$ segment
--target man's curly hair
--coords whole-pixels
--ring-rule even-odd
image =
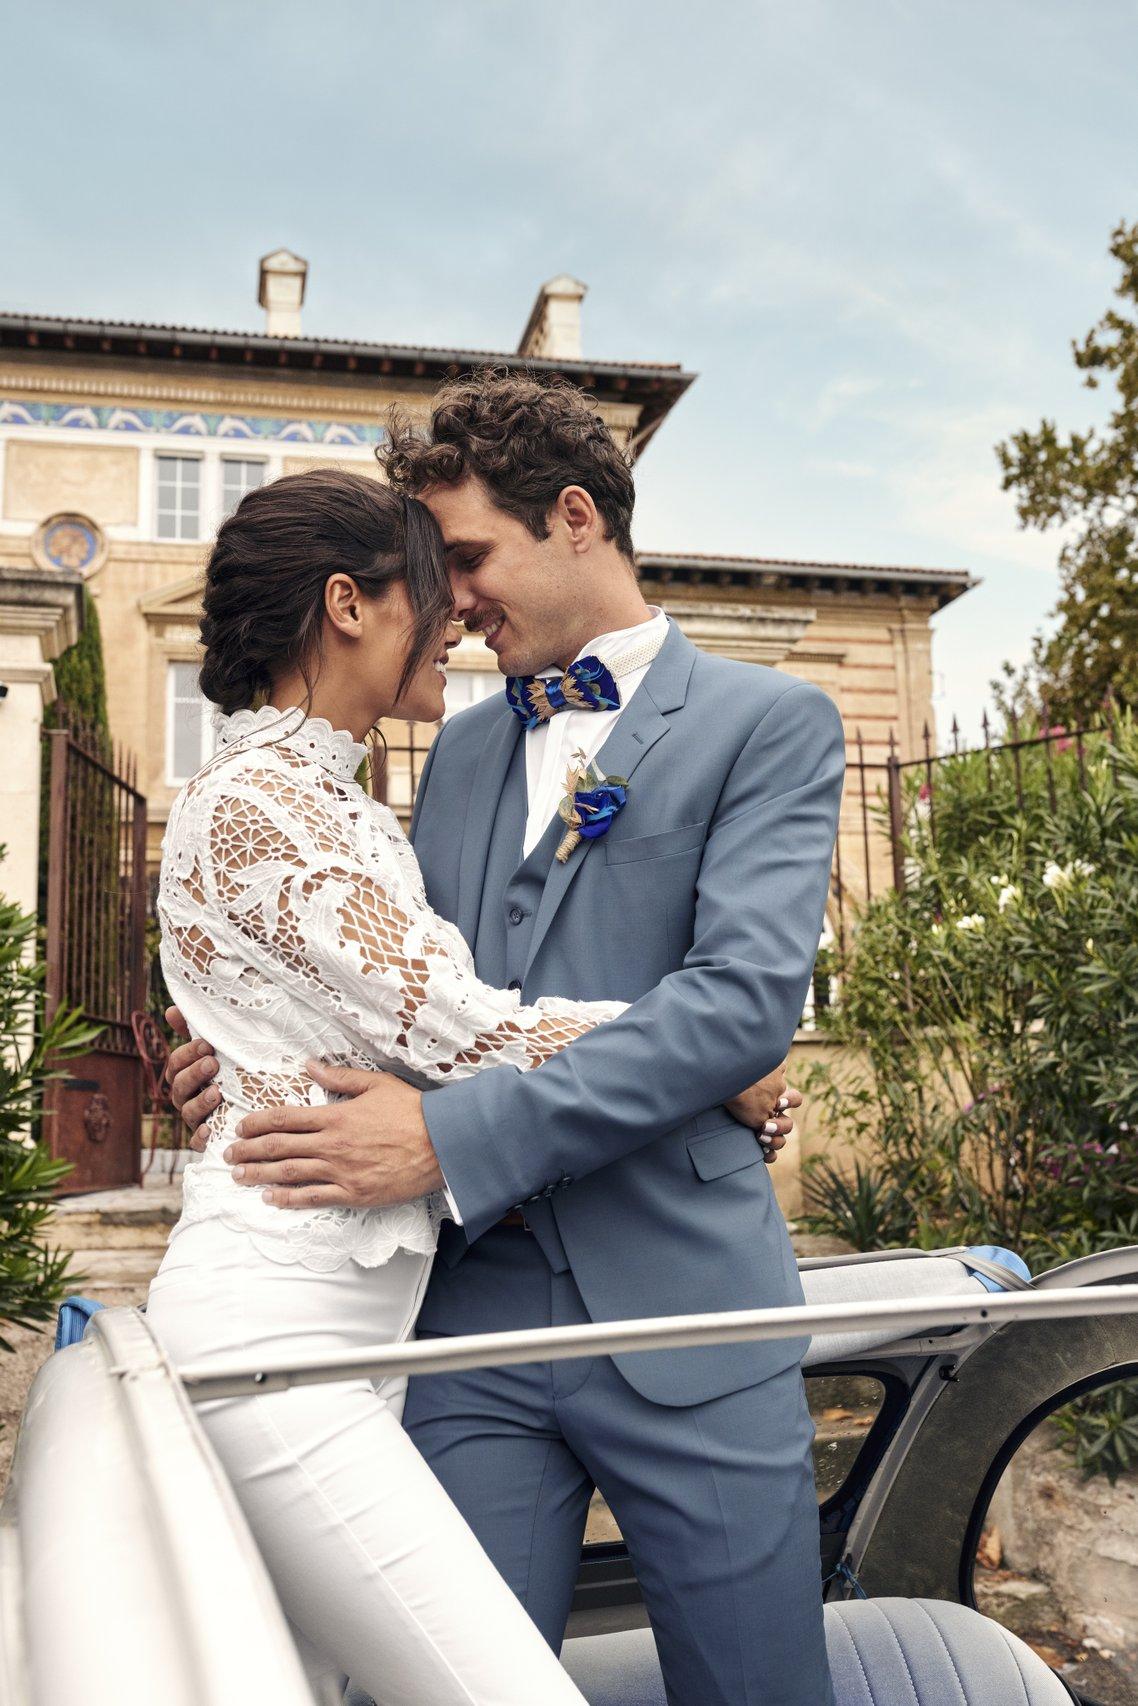
[[[635,492],[629,463],[584,392],[561,378],[546,383],[511,372],[490,369],[443,386],[434,397],[428,435],[420,434],[397,408],[392,411],[387,442],[376,453],[392,487],[413,497],[434,484],[453,484],[471,474],[483,482],[498,507],[522,521],[536,539],[549,537],[549,514],[564,487],[575,485],[589,491],[604,525],[605,534],[630,561],[633,556],[631,522]]]

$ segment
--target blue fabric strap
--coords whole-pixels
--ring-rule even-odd
[[[54,1346],[54,1350],[58,1351],[80,1341],[93,1314],[106,1306],[97,1301],[79,1296],[73,1296],[66,1299],[61,1306],[58,1314]]]
[[[969,1256],[973,1255],[990,1264],[1007,1269],[1010,1273],[1030,1285],[1032,1281],[1031,1271],[1021,1257],[1011,1250],[997,1246],[980,1245],[969,1247],[959,1258],[986,1290],[995,1293],[1008,1289],[1019,1289],[1012,1280],[1005,1287],[1000,1284],[996,1277],[969,1264]]]

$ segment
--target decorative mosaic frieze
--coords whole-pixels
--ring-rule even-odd
[[[248,441],[335,445],[369,447],[384,441],[384,428],[369,422],[317,421],[203,411],[46,403],[0,399],[0,426],[8,425],[168,435]]]

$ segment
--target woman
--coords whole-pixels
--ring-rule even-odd
[[[218,755],[182,789],[169,818],[159,889],[163,972],[194,1034],[218,1039],[220,1102],[207,1152],[186,1174],[183,1214],[149,1296],[148,1319],[176,1362],[262,1352],[301,1356],[405,1339],[412,1332],[429,1270],[441,1204],[433,1199],[386,1209],[281,1211],[235,1180],[221,1157],[242,1114],[255,1107],[322,1097],[302,1071],[305,1058],[394,1069],[425,1087],[498,1063],[530,1068],[624,1006],[545,999],[532,1006],[478,981],[463,937],[427,907],[415,858],[393,814],[357,784],[366,734],[385,716],[435,722],[442,714],[451,597],[439,535],[427,509],[364,477],[328,470],[283,479],[249,494],[221,528],[208,565],[204,599],[202,691],[220,706]],[[347,1672],[383,1706],[579,1704],[579,1695],[401,1429],[402,1381],[358,1381],[202,1406],[202,1420],[238,1494],[314,1678],[335,1688]]]

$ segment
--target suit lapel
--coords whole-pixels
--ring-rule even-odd
[[[516,715],[507,710],[493,726],[478,758],[468,809],[463,826],[459,862],[457,924],[467,942],[473,944],[476,937],[491,836],[507,774],[523,725]]]
[[[668,637],[640,687],[594,761],[603,775],[619,775],[631,780],[639,764],[656,743],[668,732],[669,724],[663,712],[677,709],[682,705],[697,650],[672,623]],[[589,842],[582,841],[563,865],[553,857],[535,921],[526,964],[527,974],[585,858],[605,856]]]

